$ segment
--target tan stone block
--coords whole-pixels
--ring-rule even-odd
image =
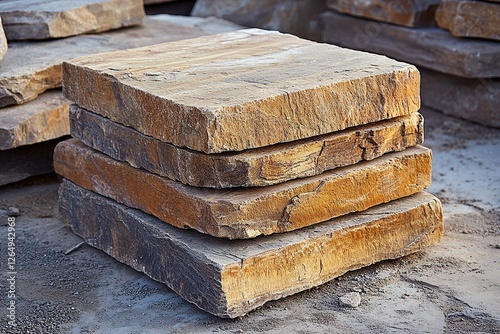
[[[456,77],[429,70],[420,69],[422,84],[421,88],[422,104],[427,107],[434,109],[446,114],[462,118],[488,126],[495,127],[500,127],[500,79],[469,79]]]
[[[110,156],[116,160],[125,161],[137,168],[143,168],[153,173],[194,186],[217,188],[227,188],[245,186],[265,186],[284,182],[293,179],[320,174],[328,170],[354,164],[362,160],[371,160],[388,152],[399,151],[423,142],[423,117],[417,113],[363,126],[347,129],[343,131],[293,142],[281,144],[235,153],[206,154],[196,151],[183,149],[142,134],[132,128],[123,126],[101,116],[81,108],[73,104],[70,113],[71,130],[72,136],[81,140],[87,145]]]
[[[327,8],[324,0],[262,0],[258,1],[250,0],[197,0],[190,15],[205,17],[216,17],[234,22],[243,26],[261,28],[268,30],[274,30],[295,35],[305,39],[320,41],[321,37],[320,25],[318,23],[318,16]]]
[[[2,60],[8,48],[7,41],[3,28],[2,23],[1,16],[0,18],[0,61]]]
[[[343,15],[332,12],[328,12],[321,15],[325,24],[324,41],[345,47],[381,54],[443,73],[468,78],[491,78],[500,77],[500,43],[491,41],[456,38],[446,31],[437,27],[419,28],[409,28],[388,24],[375,22],[364,19]]]
[[[328,0],[328,7],[337,11],[343,13],[389,23],[411,27],[416,26],[430,26],[434,25],[434,14],[441,0],[404,0],[400,1],[372,0]]]
[[[220,317],[240,317],[270,300],[277,299],[320,285],[347,272],[384,260],[397,258],[423,249],[440,241],[443,233],[443,216],[440,201],[430,194],[421,193],[372,208],[362,213],[349,215],[307,228],[284,234],[261,237],[256,240],[221,240],[192,231],[176,229],[138,210],[128,208],[113,201],[81,188],[65,180],[60,189],[60,219],[88,243],[156,280],[165,283],[182,297],[204,310]]]
[[[62,91],[58,90],[54,91],[49,91],[43,94],[36,99],[26,104],[0,109],[0,150],[4,150],[45,141],[68,135],[70,131],[69,120],[69,114],[70,101],[63,97]]]
[[[431,150],[419,146],[396,153],[388,154],[374,160],[330,171],[319,175],[267,187],[223,190],[191,187],[130,166],[89,148],[79,141],[72,139],[58,145],[54,155],[56,172],[66,178],[83,187],[127,205],[151,214],[174,226],[182,228],[192,228],[214,236],[234,239],[241,238],[252,238],[259,235],[290,231],[353,212],[358,212],[379,204],[416,193],[429,186],[431,175]]]
[[[48,89],[61,87],[62,79],[61,62],[83,55],[160,43],[238,29],[236,25],[220,20],[179,17],[167,15],[148,16],[141,26],[99,34],[78,36],[42,42],[21,42],[11,43],[9,50],[5,55],[1,63],[0,80],[0,107],[27,102]]]
[[[237,151],[307,138],[416,112],[419,108],[419,74],[415,67],[382,57],[300,39],[294,36],[255,29],[248,29],[200,38],[78,58],[63,64],[65,96],[80,106],[163,141],[207,153],[218,153],[226,151]]]
[[[496,40],[500,40],[500,5],[481,1],[447,0],[443,0],[436,13],[436,22],[441,27],[449,30],[454,36],[461,37],[476,37]]]
[[[26,40],[59,38],[88,33],[96,33],[140,24],[145,16],[142,0],[53,0],[49,1],[37,0],[10,1],[0,1],[0,15],[3,19],[4,28],[8,40]]]

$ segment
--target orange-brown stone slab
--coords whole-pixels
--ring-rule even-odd
[[[443,0],[436,13],[436,22],[441,27],[449,30],[454,36],[461,37],[485,38],[487,39],[500,40],[500,4],[490,3],[482,1],[447,0]]]
[[[434,25],[434,14],[441,0],[350,0],[328,0],[328,7],[342,13],[374,20],[384,22],[411,27],[416,26],[430,26]]]
[[[419,108],[419,74],[415,67],[383,57],[304,40],[291,35],[257,29],[249,29],[134,49],[81,57],[63,64],[63,90],[66,97],[82,107],[156,138],[174,145],[208,153],[243,150],[307,138],[416,112]]]
[[[182,297],[202,309],[217,316],[234,318],[244,315],[268,301],[281,298],[322,284],[345,273],[383,260],[396,258],[419,251],[440,241],[443,233],[443,217],[440,201],[430,194],[421,193],[372,208],[361,213],[348,215],[320,224],[289,233],[260,237],[255,240],[221,240],[193,231],[176,229],[143,212],[129,208],[114,201],[79,187],[65,179],[60,189],[60,219],[89,244],[103,251],[122,262],[158,281],[165,283]]]
[[[71,132],[73,137],[80,139],[87,145],[117,160],[124,161],[137,168],[143,168],[153,173],[193,186],[216,188],[263,186],[271,185],[298,178],[321,174],[325,171],[353,164],[363,160],[371,160],[389,152],[400,151],[423,142],[423,117],[417,113],[349,129],[335,133],[302,140],[234,153],[206,154],[201,152],[180,148],[145,135],[129,127],[125,127],[106,118],[72,104],[70,114]]]
[[[345,47],[381,54],[443,73],[468,78],[500,78],[500,43],[486,40],[457,38],[444,29],[433,27],[410,28],[372,21],[340,14],[330,11],[321,15],[325,24],[324,37],[325,42],[331,43]]]
[[[194,229],[214,236],[234,239],[255,237],[259,235],[290,231],[350,213],[362,211],[376,205],[416,193],[429,186],[431,175],[431,150],[418,146],[400,152],[388,154],[374,160],[326,172],[320,175],[291,181],[268,187],[248,188],[223,190],[191,187],[130,166],[126,163],[119,162],[72,139],[58,145],[54,155],[56,172],[66,178],[83,187],[127,205],[151,214],[177,227]]]

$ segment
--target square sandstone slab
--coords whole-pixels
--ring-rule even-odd
[[[131,166],[126,163],[117,161],[84,145],[75,139],[71,139],[57,146],[54,156],[56,172],[78,185],[129,206],[151,214],[172,225],[183,228],[192,228],[214,236],[235,239],[252,238],[262,234],[270,234],[289,231],[311,225],[353,212],[362,211],[376,205],[414,194],[429,186],[431,178],[431,151],[421,146],[407,149],[402,152],[387,154],[377,159],[329,171],[316,176],[294,180],[268,187],[224,189],[214,189],[191,187]]]
[[[389,152],[400,151],[423,142],[423,117],[418,113],[356,127],[326,135],[234,153],[208,154],[178,147],[143,134],[129,127],[123,126],[104,117],[83,109],[76,105],[72,105],[70,111],[71,135],[89,146],[108,155],[116,160],[125,161],[137,168],[143,168],[150,172],[193,186],[216,188],[224,188],[262,186],[277,184],[293,179],[316,175],[335,168],[351,165],[363,160],[371,160]]]
[[[430,194],[421,193],[373,208],[361,213],[349,215],[297,231],[250,240],[221,240],[192,231],[176,229],[141,211],[132,209],[77,186],[65,179],[59,191],[60,219],[89,244],[104,251],[111,256],[158,281],[165,283],[182,297],[204,310],[217,316],[234,318],[245,314],[268,301],[281,298],[322,284],[345,273],[383,260],[396,258],[419,251],[440,241],[443,231],[443,217],[440,201]]]
[[[341,48],[300,39],[294,36],[256,29],[249,29],[205,37],[116,52],[81,57],[63,64],[64,95],[78,105],[143,133],[174,145],[208,153],[242,150],[302,139],[416,112],[420,108],[419,89],[419,74],[414,66],[398,62],[385,57]]]

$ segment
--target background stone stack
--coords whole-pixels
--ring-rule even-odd
[[[145,18],[142,0],[92,0],[70,1],[34,1],[0,1],[0,17],[2,17],[5,33],[0,29],[0,64],[0,185],[16,182],[30,176],[53,172],[53,150],[58,141],[69,134],[69,122],[68,113],[70,102],[64,98],[60,89],[62,82],[61,65],[63,61],[82,55],[159,43],[237,29],[240,27],[221,20],[192,18],[179,18],[167,15],[161,15]],[[9,42],[9,50],[5,41],[5,34]],[[131,28],[115,30],[123,27]]]
[[[328,5],[332,10],[323,14],[323,20],[325,24],[324,41],[347,47],[381,54],[419,66],[422,78],[422,104],[427,107],[489,126],[500,127],[500,113],[498,109],[500,102],[500,47],[499,39],[500,19],[500,3],[495,1],[430,0],[426,1],[391,1],[371,0],[363,1],[329,0]]]
[[[431,151],[419,145],[423,139],[422,118],[419,114],[419,74],[415,67],[383,57],[303,40],[293,36],[253,29],[79,58],[63,64],[65,96],[76,103],[70,110],[71,134],[76,138],[58,144],[54,157],[56,171],[65,178],[60,190],[60,219],[90,244],[157,280],[165,283],[187,300],[220,318],[241,316],[269,300],[276,299],[319,285],[350,270],[417,251],[440,240],[443,227],[440,201],[421,190],[429,186],[431,175]]]

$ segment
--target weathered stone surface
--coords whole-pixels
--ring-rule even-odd
[[[63,64],[65,96],[80,106],[163,141],[207,153],[245,150],[324,134],[355,126],[413,113],[419,110],[419,74],[414,66],[382,57],[300,39],[294,36],[255,29],[248,29],[200,38],[78,58]]]
[[[328,7],[337,11],[352,15],[389,23],[406,26],[430,26],[434,25],[434,14],[441,0],[409,0],[397,1],[375,0],[328,0]]]
[[[143,25],[126,29],[93,35],[84,35],[43,42],[23,42],[11,43],[9,50],[0,64],[0,107],[22,103],[33,99],[39,94],[48,89],[60,87],[62,82],[61,62],[78,56],[100,52],[129,48],[194,37],[238,29],[236,25],[216,19],[183,18],[167,15],[159,15],[155,16],[148,16]]]
[[[145,135],[72,104],[70,114],[71,132],[73,137],[80,139],[87,145],[110,156],[116,160],[125,161],[137,168],[143,168],[153,173],[194,186],[217,188],[227,188],[245,186],[265,186],[284,182],[293,179],[320,174],[328,170],[353,164],[363,160],[371,160],[389,152],[400,151],[423,142],[423,117],[417,113],[349,129],[335,133],[303,140],[234,153],[209,154],[180,148]]]
[[[140,24],[145,16],[142,0],[53,0],[49,1],[41,0],[5,0],[0,2],[0,10],[6,35],[9,41],[16,40],[46,39],[67,37],[87,33],[96,33],[118,28],[131,26]]]
[[[7,41],[3,28],[2,23],[1,16],[0,18],[0,61],[2,60],[8,48]]]
[[[192,10],[191,15],[205,17],[216,17],[228,20],[247,27],[255,27],[289,33],[306,39],[320,41],[321,37],[320,26],[318,20],[319,15],[326,9],[326,5],[324,1],[320,0],[267,0],[263,1],[241,0],[198,0]]]
[[[5,150],[24,145],[32,144],[69,135],[70,130],[68,112],[69,114],[70,101],[63,97],[62,91],[57,90],[46,92],[36,99],[28,103],[21,105],[8,107],[0,110],[0,150]]]
[[[143,0],[144,5],[151,5],[161,3],[163,3],[176,1],[178,0]]]
[[[420,69],[422,81],[421,93],[422,99],[422,104],[443,113],[462,118],[488,126],[495,127],[500,127],[500,79],[466,79],[443,74],[430,70]]]
[[[429,194],[421,193],[370,209],[360,214],[353,214],[286,234],[260,237],[257,242],[252,240],[221,240],[192,231],[176,229],[138,210],[128,208],[113,201],[81,188],[65,180],[60,189],[60,219],[89,244],[157,280],[166,284],[184,298],[204,310],[220,317],[236,317],[241,316],[270,300],[281,298],[322,284],[347,272],[387,259],[397,258],[418,251],[440,241],[443,231],[443,219],[441,205],[438,199]]]
[[[500,77],[500,43],[492,41],[456,38],[446,31],[437,27],[419,28],[409,28],[388,24],[375,22],[360,18],[352,17],[331,12],[327,12],[322,15],[325,25],[324,38],[326,42],[352,48],[381,54],[440,72],[462,77],[477,78],[483,78]]]
[[[436,13],[436,21],[439,26],[448,30],[454,35],[460,37],[476,37],[496,40],[500,40],[500,5],[498,4],[479,1],[449,0],[443,0]]]
[[[62,140],[60,138],[32,145],[23,146],[8,150],[0,151],[0,186],[20,181],[32,176],[45,174],[54,172],[53,161],[53,155],[55,146]]]
[[[151,214],[177,227],[194,229],[214,236],[234,239],[239,238],[251,238],[259,235],[290,231],[353,212],[362,211],[370,207],[421,191],[430,184],[431,170],[431,150],[419,146],[396,153],[388,154],[374,160],[335,170],[319,175],[267,187],[223,190],[191,187],[130,166],[89,148],[77,140],[73,139],[60,144],[56,149],[54,156],[56,172],[64,177],[85,188],[114,199],[119,202]]]

